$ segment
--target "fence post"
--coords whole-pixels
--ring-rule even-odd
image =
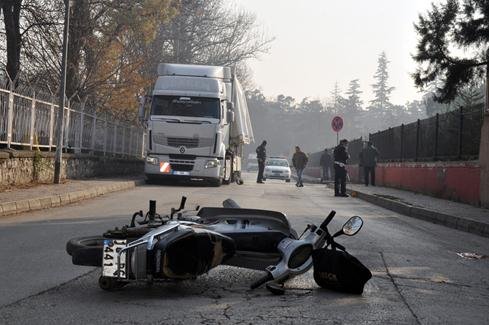
[[[122,137],[121,154],[124,155],[125,153],[125,132],[126,128],[123,124],[122,129]]]
[[[95,152],[95,143],[97,119],[96,110],[93,114],[92,130],[91,147],[91,153],[94,154]]]
[[[401,131],[400,140],[400,162],[403,162],[404,150],[404,124],[401,124],[400,133]]]
[[[145,134],[145,130],[143,129],[142,128],[140,133],[141,139],[141,141],[139,141],[141,144],[141,156],[143,159],[145,152],[145,141],[146,139]]]
[[[462,157],[463,147],[463,125],[464,119],[463,110],[463,106],[460,106],[459,113],[459,139],[458,154],[458,158],[460,161]]]
[[[65,117],[66,118],[64,135],[64,147],[66,151],[68,148],[69,143],[69,139],[70,135],[69,136],[70,128],[70,112],[71,102],[72,101],[68,100],[67,107],[67,111]]]
[[[416,163],[418,161],[419,153],[419,146],[420,136],[419,138],[420,132],[420,119],[417,119],[416,134],[416,140],[415,155],[415,159]]]
[[[85,106],[86,100],[84,100],[81,102],[80,113],[80,127],[78,143],[77,144],[78,148],[77,152],[80,153],[82,152],[83,146],[83,142],[84,124],[85,114],[84,109],[85,111]]]
[[[117,154],[117,123],[114,123],[114,131],[113,144],[113,148],[112,152],[114,155]]]
[[[54,104],[52,100],[50,107],[50,113],[49,132],[49,149],[51,152],[53,145],[54,125],[55,117]]]
[[[104,140],[103,149],[103,153],[104,157],[106,155],[107,145],[107,137],[108,127],[107,116],[107,112],[105,112],[104,119]]]
[[[13,90],[14,92],[13,84],[14,83],[10,82],[9,92],[8,101],[7,123],[7,147],[10,148],[13,136],[13,123],[14,103],[14,95]]]
[[[439,127],[439,113],[436,114],[435,123],[435,137],[434,154],[434,160],[437,160],[438,152],[438,145]]]
[[[134,127],[130,126],[130,131],[129,142],[128,155],[131,156],[132,156],[133,138],[133,128]]]
[[[33,148],[34,143],[35,123],[35,110],[36,104],[35,93],[34,91],[33,96],[31,102],[31,107],[30,126],[30,131],[29,142],[30,150],[34,149]],[[39,143],[36,144],[39,145]]]

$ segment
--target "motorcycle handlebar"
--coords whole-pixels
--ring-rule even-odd
[[[326,230],[327,229],[327,225],[329,224],[335,215],[336,213],[333,209],[330,213],[320,226],[320,227],[322,230]]]
[[[259,287],[269,281],[273,280],[273,275],[272,277],[271,273],[267,272],[267,274],[261,278],[250,285],[250,286],[251,289],[255,289]]]

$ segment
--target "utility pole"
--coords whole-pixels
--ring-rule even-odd
[[[65,102],[66,78],[68,34],[69,26],[70,10],[71,0],[64,0],[65,6],[64,28],[63,35],[63,47],[62,52],[61,71],[61,75],[59,95],[59,109],[58,114],[56,136],[57,136],[56,143],[56,150],[54,166],[54,183],[59,184],[61,179],[61,175],[62,153],[63,147],[64,112]]]

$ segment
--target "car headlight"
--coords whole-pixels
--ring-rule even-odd
[[[146,162],[150,164],[157,165],[159,163],[159,159],[155,157],[151,157],[149,156],[147,157],[146,158]]]
[[[215,168],[219,166],[219,161],[217,160],[208,160],[205,165],[204,167],[207,169],[208,168]]]

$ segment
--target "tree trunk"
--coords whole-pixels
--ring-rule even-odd
[[[68,49],[67,64],[66,96],[69,98],[76,93],[81,93],[80,84],[82,78],[81,73],[81,64],[82,50],[86,43],[90,32],[90,1],[83,0],[85,1],[76,1],[70,14],[69,39]]]
[[[17,83],[18,73],[20,69],[21,36],[20,31],[20,13],[22,0],[5,0],[0,3],[3,11],[5,31],[6,31],[7,49],[7,63],[6,68],[10,78],[15,83]]]

